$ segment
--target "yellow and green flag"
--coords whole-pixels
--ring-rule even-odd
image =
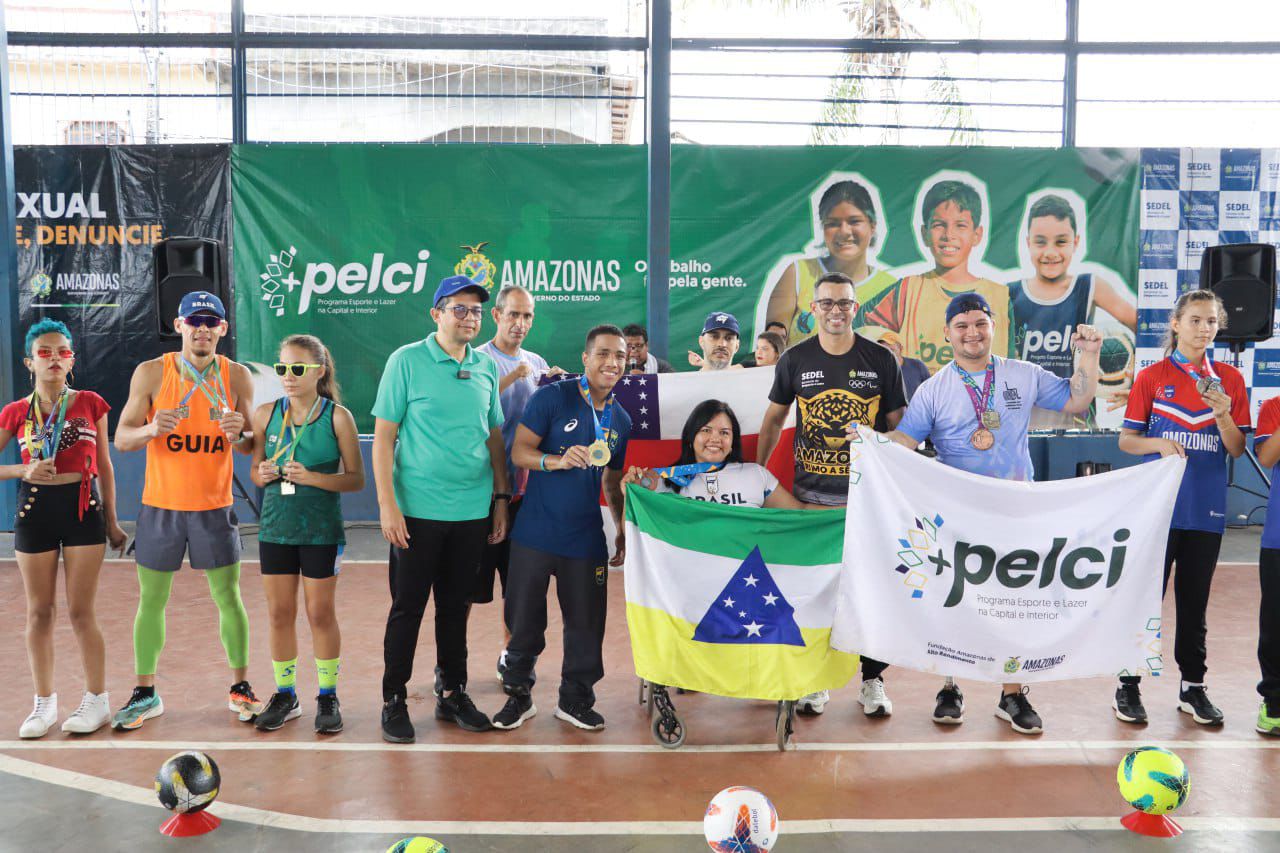
[[[637,675],[655,683],[724,696],[789,701],[815,691],[843,687],[857,670],[858,656],[830,649],[829,641],[842,563],[845,513],[841,511],[773,510],[700,502],[670,494],[656,494],[634,485],[627,490],[625,583],[628,621]]]

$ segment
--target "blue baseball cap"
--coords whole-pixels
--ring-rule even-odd
[[[734,315],[724,312],[713,312],[707,316],[701,334],[705,334],[713,330],[724,329],[731,331],[736,335],[740,337],[740,330],[738,322]]]
[[[481,302],[488,301],[489,295],[488,290],[465,275],[454,275],[443,279],[435,292],[433,300],[433,306],[438,306],[442,300],[463,291],[472,290],[479,295]]]
[[[949,303],[945,313],[945,320],[948,325],[956,315],[979,309],[991,317],[992,310],[987,300],[981,295],[975,292],[970,292],[957,295]]]
[[[194,291],[185,295],[180,302],[178,313],[178,317],[183,318],[202,312],[206,312],[214,314],[220,318],[225,319],[226,313],[222,301],[215,295],[206,291]]]

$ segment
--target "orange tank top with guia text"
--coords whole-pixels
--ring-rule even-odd
[[[163,376],[160,390],[154,397],[148,419],[153,419],[157,410],[179,408],[187,396],[188,413],[173,432],[152,439],[146,447],[146,472],[142,503],[156,508],[184,511],[205,511],[232,505],[233,449],[210,415],[212,404],[198,387],[191,394],[195,381],[188,371],[183,370],[179,353],[166,353],[163,357]],[[223,391],[228,408],[235,408],[236,400],[230,389],[230,362],[225,356],[217,355],[217,380],[212,370],[205,381]]]

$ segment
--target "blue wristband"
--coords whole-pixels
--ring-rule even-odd
[[[541,458],[539,463],[541,471],[546,472],[548,471],[545,464],[545,460],[547,459],[550,454],[544,453]]]

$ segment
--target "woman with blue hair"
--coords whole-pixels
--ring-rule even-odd
[[[26,333],[24,362],[32,377],[33,393],[0,409],[0,451],[16,436],[20,441],[21,464],[0,466],[0,479],[20,479],[17,517],[14,521],[16,555],[27,599],[26,646],[36,691],[33,710],[20,727],[20,738],[41,738],[57,721],[57,699],[53,681],[54,657],[53,628],[59,552],[65,565],[67,606],[85,670],[86,691],[78,708],[64,722],[61,730],[85,735],[102,727],[112,716],[105,686],[105,647],[94,604],[106,543],[123,550],[126,537],[116,520],[114,476],[106,441],[108,404],[94,392],[70,387],[75,358],[70,331],[60,322],[46,318],[34,324]]]

